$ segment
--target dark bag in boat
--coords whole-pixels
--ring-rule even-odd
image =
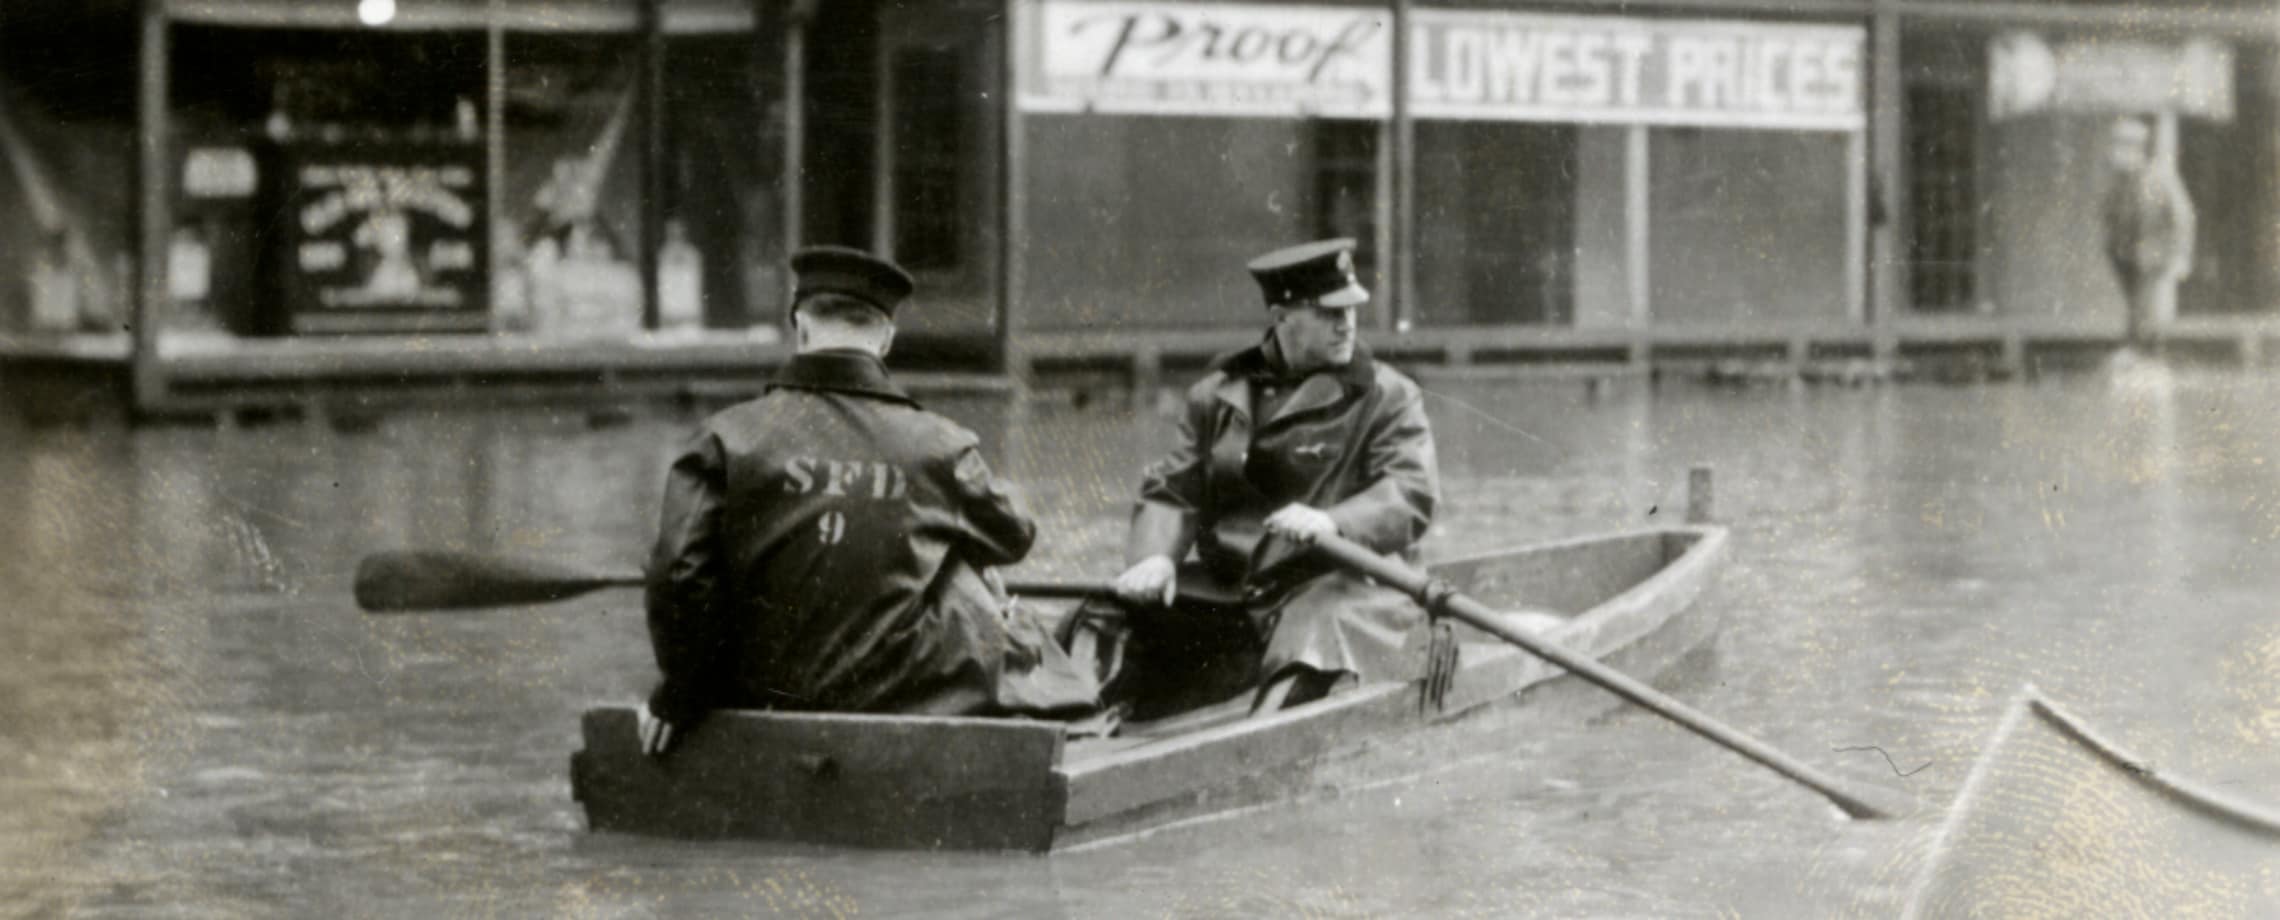
[[[1179,570],[1176,603],[1169,607],[1128,605],[1109,597],[1088,598],[1062,624],[1056,636],[1075,661],[1093,668],[1101,683],[1103,703],[1128,710],[1134,718],[1147,718],[1217,700],[1254,682],[1256,663],[1264,647],[1264,635],[1254,613],[1258,594],[1229,584],[1202,567],[1190,565]]]

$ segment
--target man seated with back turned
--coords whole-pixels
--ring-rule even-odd
[[[646,601],[650,633],[663,680],[639,715],[643,749],[658,756],[709,710],[724,708],[997,715],[1079,715],[1097,705],[1097,685],[1024,610],[1011,604],[989,567],[1017,563],[1030,549],[1036,528],[992,475],[971,432],[922,408],[890,380],[882,361],[894,338],[894,314],[914,285],[901,269],[857,250],[818,246],[793,256],[796,353],[760,397],[712,416],[669,470],[658,539],[649,562]]]
[[[1351,239],[1310,243],[1264,255],[1248,265],[1272,317],[1262,343],[1217,359],[1211,372],[1188,391],[1176,445],[1146,472],[1127,540],[1127,569],[1114,584],[1125,609],[1121,617],[1090,604],[1081,625],[1117,635],[1116,619],[1128,623],[1129,639],[1107,696],[1142,719],[1220,700],[1254,685],[1253,711],[1269,711],[1319,698],[1349,683],[1412,679],[1420,661],[1404,649],[1424,612],[1399,592],[1329,566],[1306,550],[1321,535],[1338,534],[1380,553],[1407,554],[1426,532],[1438,497],[1435,447],[1417,385],[1377,361],[1356,340],[1354,310],[1370,298],[1355,276]]]

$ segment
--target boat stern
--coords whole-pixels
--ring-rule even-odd
[[[1062,753],[1063,729],[1052,723],[999,719],[727,711],[714,713],[686,734],[665,758],[649,758],[640,752],[635,711],[623,706],[589,709],[582,721],[584,748],[571,756],[571,791],[586,813],[590,830],[693,839],[754,839],[881,848],[1044,851],[1051,846],[1065,806],[1066,791],[1055,771]]]

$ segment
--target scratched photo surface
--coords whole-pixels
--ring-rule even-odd
[[[345,0],[0,2],[0,902],[27,916],[849,916],[2244,917],[2280,915],[2280,322],[2280,25],[2269,3],[1866,0],[1281,3],[1270,0]],[[1700,641],[1632,676],[1899,813],[1857,821],[1811,789],[1573,677],[1497,703],[1500,714],[1549,707],[1517,732],[1476,716],[1364,745],[1357,762],[1268,796],[1235,781],[1174,821],[1047,854],[684,840],[591,831],[570,779],[588,709],[645,701],[660,679],[639,588],[609,584],[559,601],[420,613],[368,613],[351,594],[359,560],[388,549],[482,553],[595,572],[638,572],[657,536],[668,471],[708,415],[757,395],[793,353],[791,251],[829,243],[890,255],[917,280],[886,364],[921,403],[977,434],[982,458],[1038,525],[1007,581],[1105,584],[1119,575],[1142,474],[1182,438],[1188,391],[1218,354],[1258,344],[1273,322],[1246,262],[1279,247],[1342,236],[1369,302],[1354,312],[1359,341],[1418,385],[1437,451],[1440,496],[1419,561],[1709,519],[1730,534],[1718,570],[1687,613]]]

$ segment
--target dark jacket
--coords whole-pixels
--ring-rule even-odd
[[[1281,381],[1264,344],[1218,358],[1211,372],[1189,390],[1175,448],[1146,473],[1128,547],[1128,563],[1159,553],[1180,561],[1192,545],[1211,572],[1227,582],[1255,585],[1264,580],[1288,581],[1285,570],[1310,566],[1286,540],[1263,536],[1263,518],[1289,503],[1300,502],[1328,512],[1342,535],[1382,553],[1406,554],[1426,532],[1438,498],[1435,449],[1417,384],[1358,349],[1347,366]],[[1254,387],[1296,388],[1276,396],[1270,417],[1253,419]]]
[[[1029,551],[1036,529],[992,476],[972,432],[923,409],[889,380],[882,362],[866,353],[832,351],[801,354],[790,361],[761,397],[711,417],[669,470],[658,539],[648,566],[647,621],[664,681],[650,700],[653,713],[679,723],[713,708],[900,711],[961,684],[988,698],[1007,660],[1002,593],[982,584],[978,568],[1016,563]]]

